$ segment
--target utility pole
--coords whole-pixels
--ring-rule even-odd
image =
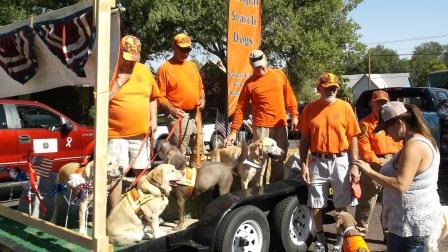
[[[368,90],[372,89],[371,88],[371,60],[370,49],[368,52]]]

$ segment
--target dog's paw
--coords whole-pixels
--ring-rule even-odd
[[[151,232],[144,232],[144,234],[143,239],[148,240],[154,239],[155,237],[153,233]]]

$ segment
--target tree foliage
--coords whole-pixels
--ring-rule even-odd
[[[444,60],[444,52],[446,54],[446,47],[436,42],[427,42],[429,43],[424,43],[419,46],[415,48],[414,53],[410,61],[411,69],[411,78],[413,82],[413,85],[420,86],[424,86],[427,82],[427,77],[430,72],[443,70],[447,70],[447,66]]]
[[[0,1],[0,26],[2,26],[18,21],[34,16],[49,12],[53,10],[71,5],[83,1],[81,0],[67,0],[63,1],[53,0],[16,0],[12,1]]]
[[[365,47],[358,42],[358,25],[348,18],[349,12],[354,9],[361,0],[270,0],[263,2],[262,26],[262,48],[266,53],[274,66],[284,67],[291,81],[301,100],[309,101],[314,98],[316,81],[322,72],[329,71],[339,74],[343,72],[342,63]],[[183,31],[189,33],[192,37],[195,45],[219,57],[226,67],[227,7],[227,1],[193,0],[117,0],[127,10],[122,13],[122,34],[134,34],[142,39],[143,59],[151,55],[160,55],[170,50],[173,36],[177,33]],[[6,13],[8,8],[14,9],[14,14],[1,16],[3,24],[22,19],[31,15],[36,15],[49,10],[69,5],[79,1],[73,0],[59,2],[55,0],[20,0],[13,3],[0,3],[1,12]],[[248,60],[242,57],[242,61]]]

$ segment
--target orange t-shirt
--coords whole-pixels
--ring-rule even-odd
[[[326,102],[320,99],[307,105],[304,109],[301,116],[300,123],[301,134],[305,136],[309,136],[310,142],[310,151],[314,153],[339,153],[348,150],[349,146],[349,140],[359,134],[360,130],[353,110],[349,103],[338,99],[334,102],[330,104],[324,103]]]
[[[250,102],[253,110],[253,125],[256,127],[286,127],[287,123],[286,118],[285,106],[287,108],[291,115],[298,115],[297,102],[289,82],[284,72],[279,69],[268,69],[267,73],[263,76],[259,77],[251,76],[245,83],[239,97],[237,105],[235,110],[234,117],[231,129],[234,132],[238,131],[241,126],[244,112],[247,108]]]
[[[122,85],[109,104],[109,138],[120,138],[131,137],[146,134],[149,132],[150,124],[150,98],[156,98],[160,93],[153,75],[147,67],[140,63],[136,63],[132,71],[130,79],[126,83]]]
[[[391,137],[386,135],[384,131],[381,131],[377,133],[372,132],[378,124],[378,120],[375,116],[373,112],[360,121],[361,134],[358,135],[358,143],[359,155],[364,161],[369,162],[379,163],[378,156],[389,154],[394,154],[398,152],[402,147],[402,141],[396,143]]]
[[[160,96],[157,102],[162,103],[168,102],[173,106],[185,110],[191,110],[195,109],[200,97],[204,95],[204,89],[201,77],[197,66],[192,61],[185,61],[182,63],[177,63],[170,59],[162,64],[158,70],[157,76],[160,92]]]

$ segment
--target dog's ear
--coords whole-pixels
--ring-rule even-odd
[[[148,174],[149,178],[154,181],[160,185],[162,185],[164,183],[163,176],[164,176],[162,166],[158,166]]]
[[[337,212],[334,214],[334,218],[336,223],[336,228],[339,229],[343,223],[343,218],[341,214],[342,213]]]
[[[261,157],[264,154],[263,151],[264,146],[262,141],[258,141],[257,145],[256,146],[255,155],[256,153],[257,157]]]

